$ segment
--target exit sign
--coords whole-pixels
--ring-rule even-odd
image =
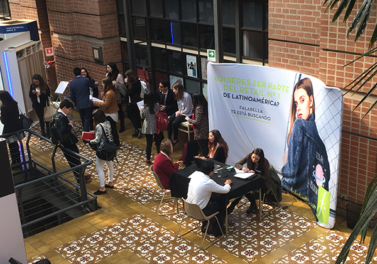
[[[215,54],[215,50],[208,49],[207,51],[207,55],[208,61],[214,62],[216,61],[215,56],[216,52]]]
[[[54,51],[52,47],[48,48],[45,48],[46,57],[49,56],[54,56]]]

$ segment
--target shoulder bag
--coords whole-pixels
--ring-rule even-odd
[[[23,129],[29,129],[31,126],[33,122],[33,120],[24,113],[19,109],[19,110],[21,113],[19,115],[19,119],[22,125]]]
[[[169,124],[169,119],[167,114],[160,111],[159,112],[159,108],[157,105],[156,120],[155,127],[157,132],[156,133],[158,134],[165,131],[167,128]]]
[[[105,137],[105,141],[102,148],[97,148],[96,154],[100,160],[112,161],[115,158],[116,154],[117,146],[114,142],[110,142],[107,137],[104,129],[102,125],[100,124],[102,129],[103,135],[101,135]]]

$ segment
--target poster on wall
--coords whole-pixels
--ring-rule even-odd
[[[186,60],[187,74],[190,78],[191,77],[197,78],[197,57],[195,56],[190,55],[186,55]]]
[[[300,73],[267,67],[239,64],[221,64],[209,63],[207,68],[208,74],[208,95],[210,130],[218,128],[229,147],[229,153],[226,164],[233,165],[238,162],[255,148],[262,148],[266,158],[282,176],[282,187],[306,201],[311,208],[316,217],[318,225],[331,229],[335,223],[335,217],[339,163],[342,118],[343,94],[339,89],[326,86],[323,82],[316,78]]]

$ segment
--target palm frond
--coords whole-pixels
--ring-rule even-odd
[[[369,95],[373,93],[373,92],[377,87],[377,82],[371,89],[362,99],[352,111],[352,112],[366,100]]]
[[[342,0],[339,5],[337,10],[333,17],[332,22],[335,22],[338,18],[345,8],[349,3],[352,0]]]
[[[349,93],[351,91],[362,81],[373,71],[377,68],[377,62],[371,66],[367,69],[355,79],[350,83],[343,88],[345,89],[351,85],[353,84],[353,85],[345,94]]]
[[[363,120],[369,113],[377,104],[377,101],[375,101],[373,105],[372,104],[372,108],[371,106],[366,113],[362,118],[361,120]]]
[[[361,36],[365,29],[367,25],[374,2],[374,0],[368,0],[366,5],[362,13],[360,20],[360,24],[358,29],[356,33],[355,40],[354,39],[355,43]]]
[[[377,71],[374,71],[372,75],[370,75],[366,81],[365,80],[355,92],[354,90],[354,94],[357,92],[368,82],[377,74]]]
[[[356,61],[365,56],[367,56],[377,51],[377,47],[375,48],[370,50],[362,54],[358,57],[350,62],[344,65],[343,67],[345,67],[351,64]]]
[[[375,251],[377,247],[377,224],[374,228],[371,238],[368,251],[367,253],[367,257],[366,258],[365,263],[370,263],[370,261],[371,261]]]
[[[351,0],[351,2],[349,4],[345,13],[345,15],[343,19],[343,22],[345,22],[348,18],[352,11],[355,3],[357,1],[355,0]]]
[[[377,24],[372,35],[369,45],[368,49],[372,49],[371,48],[376,41],[377,39]]]
[[[336,264],[340,264],[345,262],[347,258],[350,248],[356,239],[359,234],[361,233],[362,229],[368,226],[369,222],[376,213],[377,211],[377,190],[374,190],[371,194],[368,202],[364,211],[349,237],[342,249],[335,263]]]
[[[364,1],[361,6],[354,18],[353,22],[351,24],[347,33],[347,37],[349,36],[359,23],[362,16],[365,10],[366,5],[369,0],[364,0]]]

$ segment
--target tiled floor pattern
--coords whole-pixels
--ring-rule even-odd
[[[117,153],[117,161],[114,161],[115,169],[114,178],[115,190],[131,199],[140,203],[141,204],[146,204],[152,201],[154,192],[157,187],[153,176],[149,171],[149,167],[145,162],[145,150],[142,150],[136,146],[129,144],[123,141]],[[88,166],[85,172],[87,174],[91,174],[93,179],[99,182],[98,175],[96,168],[96,158],[95,151],[92,150],[88,144],[84,144],[80,142],[78,146],[80,154],[93,160],[92,164]],[[39,140],[35,137],[33,137],[32,144],[36,147],[45,150],[52,150],[52,145],[43,140]],[[57,158],[68,167],[66,160],[61,150],[59,149],[56,154]],[[75,133],[80,134],[77,132],[81,131],[81,126],[75,123]],[[39,133],[39,123],[32,128],[35,132]],[[153,161],[154,157],[152,154],[151,158]]]
[[[32,258],[27,260],[27,263],[30,264],[34,264],[43,259],[45,259],[45,256],[43,255],[38,255]]]
[[[336,259],[343,247],[348,237],[348,236],[343,233],[336,231],[329,230],[326,233],[319,235],[317,239],[314,239],[305,244],[289,253],[273,263],[274,264],[318,264],[322,264],[335,263]],[[369,244],[360,244],[355,241],[351,248],[347,259],[346,264],[365,263],[364,261],[368,250]],[[371,263],[377,263],[377,253],[375,253]]]
[[[56,251],[61,254],[72,263],[79,263],[86,264],[95,263],[101,260],[117,253],[125,249],[129,249],[136,254],[150,263],[227,263],[214,255],[202,250],[197,246],[191,242],[185,239],[176,240],[174,233],[156,222],[140,214],[137,214],[117,223],[103,228],[85,236],[76,241],[72,241],[56,248]]]
[[[279,208],[273,211],[271,206],[265,204],[263,209],[265,213],[271,212],[260,221],[255,211],[251,215],[246,214],[246,206],[236,209],[229,217],[229,237],[221,240],[220,247],[239,258],[249,263],[253,262],[280,247],[309,231],[314,228],[316,224],[308,219],[293,212]],[[183,219],[182,227],[189,230],[197,226],[198,221],[186,216]],[[170,213],[174,212],[174,203],[172,201],[164,203],[160,210],[160,214]],[[166,218],[179,224],[185,214],[181,213],[173,215],[167,215]],[[193,232],[202,238],[202,232],[198,229]],[[207,240],[214,241],[214,237],[207,236]],[[156,211],[157,207],[153,207],[152,210]],[[180,211],[184,209],[180,205]]]

